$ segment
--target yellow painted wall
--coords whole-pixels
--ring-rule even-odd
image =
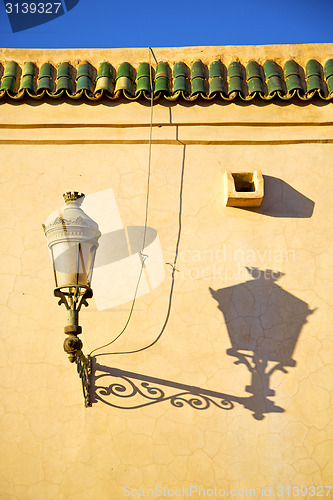
[[[66,313],[53,296],[53,275],[41,223],[62,203],[61,194],[68,190],[80,190],[87,195],[112,188],[124,226],[144,225],[147,185],[150,108],[137,102],[92,106],[85,104],[0,104],[1,210],[1,300],[0,499],[59,500],[121,499],[130,493],[152,498],[165,489],[165,496],[185,492],[195,499],[211,496],[260,497],[287,498],[301,486],[305,497],[327,495],[333,478],[332,373],[333,222],[332,207],[333,105],[311,100],[307,105],[272,103],[264,105],[206,105],[156,104],[154,111],[148,224],[157,230],[163,253],[165,278],[159,286],[137,299],[132,319],[123,335],[112,345],[94,354],[94,406],[84,409],[79,377],[62,349]],[[115,337],[127,322],[131,301],[99,312],[93,299],[81,313],[82,337],[85,354]],[[223,207],[223,170],[244,171],[263,170],[266,192],[262,208],[255,211]],[[141,383],[164,392],[166,400],[154,403],[137,393],[133,398],[112,397],[98,388],[125,381],[114,376],[113,368],[133,374],[127,377],[143,392],[154,398]],[[234,357],[231,346],[247,347],[258,336],[255,350],[238,350],[256,357],[258,373],[251,358]],[[318,57],[320,47],[294,48],[300,58]],[[291,355],[280,359],[279,337],[285,341],[290,335]],[[125,356],[113,353],[139,350],[160,338],[152,347]],[[259,323],[265,332],[265,349],[261,349],[263,334],[257,334]],[[263,367],[263,351],[270,353],[268,367]],[[193,394],[205,394],[209,399],[186,395],[191,385]],[[261,269],[267,275],[255,271],[252,278],[245,267]],[[15,60],[25,60],[27,54],[16,51]],[[272,57],[278,57],[279,47],[271,48]],[[171,269],[177,251],[173,284]],[[260,58],[270,50],[257,48]],[[287,57],[286,48],[280,49],[281,59]],[[232,404],[220,403],[227,394]],[[186,401],[171,397],[182,393]],[[244,55],[251,49],[239,48]]]

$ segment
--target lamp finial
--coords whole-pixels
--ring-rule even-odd
[[[85,195],[76,191],[72,192],[69,191],[65,193],[64,192],[63,196],[66,203],[72,202],[76,200],[84,197]]]

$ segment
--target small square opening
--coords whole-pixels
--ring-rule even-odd
[[[233,178],[234,180],[235,188],[236,192],[253,192],[255,191],[255,187],[253,179],[253,173],[232,173]]]

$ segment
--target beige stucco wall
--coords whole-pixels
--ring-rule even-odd
[[[332,202],[333,106],[316,101],[306,104],[222,105],[155,105],[153,116],[152,151],[148,224],[157,230],[163,254],[165,277],[160,285],[137,299],[129,326],[116,343],[96,353],[95,363],[103,366],[94,375],[106,375],[95,383],[107,387],[119,379],[109,376],[112,367],[140,376],[131,380],[138,386],[149,377],[161,380],[149,382],[170,397],[192,387],[229,395],[235,406],[227,411],[216,405],[220,398],[211,396],[209,407],[199,410],[186,403],[178,408],[167,400],[134,409],[121,409],[105,404],[139,406],[148,402],[147,398],[113,398],[98,391],[92,408],[83,408],[80,380],[62,349],[66,313],[53,296],[53,276],[41,223],[62,203],[61,194],[71,188],[90,194],[112,188],[123,223],[128,226],[143,225],[145,220],[150,123],[150,108],[136,102],[93,106],[82,104],[0,105],[1,210],[3,227],[1,239],[1,300],[0,499],[58,500],[122,499],[125,485],[147,494],[146,488],[186,488],[225,489],[225,496],[246,497],[246,489],[254,488],[257,499],[262,496],[261,488],[271,487],[271,498],[288,498],[288,485],[324,487],[333,484],[332,372],[333,226]],[[276,349],[280,333],[296,343],[290,364],[265,376],[279,361],[270,359],[266,372],[256,373],[230,353],[231,341],[244,332],[250,338],[259,322]],[[261,169],[267,181],[264,209],[255,211],[223,207],[223,173],[225,169],[239,171]],[[81,314],[82,338],[86,353],[117,336],[126,322],[131,302],[98,312],[93,298]],[[269,273],[255,285],[245,266],[284,273],[274,282]],[[163,332],[152,348],[120,356],[111,353],[140,349],[152,343]],[[172,289],[172,265],[179,236],[178,256]],[[262,419],[252,417],[263,402],[267,406]],[[297,48],[306,60],[319,54]],[[191,490],[192,498],[201,498],[199,491]],[[257,396],[250,392],[251,379]],[[15,60],[27,58],[17,52]],[[230,320],[227,325],[221,308]],[[245,54],[250,48],[237,48]]]
[[[199,59],[205,64],[210,64],[213,60],[220,59],[227,65],[234,60],[239,60],[244,64],[253,59],[262,64],[268,59],[272,59],[282,65],[289,59],[296,59],[301,66],[305,66],[310,57],[324,62],[333,57],[333,43],[313,43],[311,44],[289,44],[253,46],[203,46],[163,48],[153,47],[152,51],[157,61],[167,61],[171,64],[182,61],[189,65]],[[128,61],[136,67],[141,61],[147,61],[151,59],[153,66],[155,62],[148,48],[95,49],[20,49],[0,48],[0,58],[3,63],[13,60],[21,64],[27,61],[32,61],[39,64],[50,62],[57,65],[64,61],[68,61],[76,67],[80,61],[86,60],[95,66],[107,60],[117,67],[124,61]]]

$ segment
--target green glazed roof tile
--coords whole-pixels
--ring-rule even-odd
[[[39,78],[46,77],[52,78],[54,73],[54,70],[52,64],[48,63],[45,63],[41,66],[39,74]]]
[[[264,63],[263,67],[266,79],[268,79],[275,76],[280,77],[280,73],[278,65],[274,62],[276,61],[268,60]]]
[[[150,77],[144,76],[143,76],[138,79],[137,78],[136,86],[136,90],[135,95],[137,95],[142,92],[146,92],[150,93],[151,92]]]
[[[333,59],[328,59],[330,60],[327,60],[324,66],[324,74],[326,79],[333,75]]]
[[[246,69],[246,73],[248,89],[250,95],[257,93],[264,93],[263,81],[262,74],[262,70],[260,66],[257,62],[252,60],[247,64]]]
[[[136,87],[135,95],[137,96],[143,92],[151,93],[151,80],[153,77],[153,72],[149,64],[145,62],[141,62],[138,66],[137,70]]]
[[[188,74],[189,72],[187,67],[185,63],[180,61],[175,63],[173,69],[173,94],[182,93],[184,97],[190,93],[189,84]]]
[[[191,95],[195,95],[199,93],[204,94],[206,93],[206,80],[203,78],[195,77],[197,78],[192,79],[191,84]]]
[[[159,62],[156,67],[155,74],[155,80],[154,95],[159,94],[166,96],[170,95],[171,80],[170,78],[171,72],[169,64],[166,62]]]
[[[277,93],[283,93],[283,86],[281,76],[281,69],[273,60],[268,60],[264,63],[263,67],[265,75],[268,93],[270,95]]]
[[[142,77],[146,77],[150,78],[150,68],[149,64],[145,62],[140,62],[137,69],[137,80]]]
[[[260,77],[254,77],[250,79],[247,82],[249,94],[251,95],[255,93],[262,93],[264,92],[263,83]]]
[[[35,76],[36,74],[36,67],[34,63],[32,62],[26,62],[23,67],[22,74],[22,76],[31,75],[31,76]]]
[[[156,79],[160,77],[165,77],[170,78],[170,67],[168,63],[166,62],[159,62],[156,67],[155,76]]]
[[[69,62],[64,62],[59,65],[57,73],[56,92],[58,92],[62,90],[66,90],[68,93],[72,93],[73,86],[72,77],[72,68]]]
[[[11,61],[6,64],[4,73],[4,77],[12,77],[16,78],[18,74],[19,68],[18,64],[14,61]]]
[[[222,78],[220,77],[213,77],[215,78],[211,78],[209,82],[209,94],[211,95],[218,92],[220,93],[224,93],[225,95],[225,84]]]
[[[187,73],[188,75],[186,64],[183,62],[177,62],[174,64],[173,71],[173,76],[174,78],[181,77],[187,77]]]
[[[118,76],[116,80],[115,92],[121,91],[125,91],[125,96],[127,92],[130,95],[132,95],[133,91],[133,84],[129,77],[125,76]]]
[[[16,89],[17,77],[19,72],[19,68],[18,64],[14,61],[11,61],[6,64],[3,77],[1,82],[0,91],[5,90],[10,91],[8,92],[14,93]]]
[[[85,61],[84,61],[79,64],[79,65],[77,73],[76,84],[76,92],[79,92],[83,90],[89,92],[89,94],[92,90],[93,83],[92,78],[92,69],[90,65],[90,64]]]
[[[228,91],[229,95],[235,92],[243,93],[243,80],[242,78],[238,76],[233,76],[235,77],[230,78],[228,84]]]
[[[125,77],[131,80],[132,81],[134,81],[134,69],[131,64],[127,62],[123,62],[119,67],[117,73],[116,80],[120,78]]]
[[[209,67],[209,78],[219,77],[222,78],[224,77],[223,65],[221,61],[219,60],[212,62]]]
[[[5,90],[10,91],[8,92],[14,93],[15,91],[16,83],[16,79],[10,76],[4,76],[2,79],[0,90],[0,91]]]
[[[114,89],[113,72],[113,68],[109,62],[104,62],[99,65],[96,81],[96,85],[95,92],[99,93],[103,91],[107,92],[107,93],[111,95]]]
[[[266,80],[268,92],[270,95],[276,92],[282,92],[283,90],[283,88],[281,80],[279,76],[274,75],[269,78]]]
[[[111,62],[105,60],[96,67],[92,66],[89,61],[83,61],[73,67],[68,60],[56,65],[49,61],[38,66],[31,60],[19,66],[16,61],[0,62],[4,69],[0,87],[0,103],[5,99],[23,101],[27,99],[43,99],[49,96],[59,99],[80,99],[85,96],[90,100],[97,101],[103,97],[117,99],[122,96],[128,99],[151,98],[151,91],[154,91],[154,99],[182,100],[195,101],[199,95],[208,100],[223,100],[227,101],[261,99],[268,102],[273,98],[282,100],[299,99],[305,100],[318,98],[328,101],[333,101],[333,58],[322,62],[312,59],[302,66],[294,59],[287,60],[282,67],[273,60],[267,60],[262,65],[259,61],[251,60],[246,63],[246,69],[239,60],[231,61],[227,70],[222,60],[214,60],[206,64],[199,60],[192,62],[191,69],[182,61],[176,61],[171,68],[167,61],[162,61],[150,67],[148,62],[143,61],[134,68],[129,61],[118,65],[117,74]],[[151,90],[151,78],[155,84]]]
[[[295,74],[288,75],[285,79],[287,90],[289,93],[295,90],[298,90],[303,91],[303,88],[301,82],[300,76]]]
[[[96,85],[95,92],[98,93],[96,92],[100,93],[101,91],[105,91],[109,94],[113,94],[112,93],[114,89],[114,84],[111,80],[111,78],[103,76],[99,76],[96,81]]]
[[[211,63],[209,67],[209,95],[211,96],[218,93],[226,95],[227,83],[225,78],[226,72],[225,68],[220,60],[216,60]]]
[[[293,60],[287,60],[283,67],[284,75],[286,77],[287,77],[291,75],[299,75],[299,68],[297,63]]]
[[[112,69],[111,64],[107,62],[104,62],[100,64],[97,75],[97,79],[101,77],[106,77],[111,78],[112,76]]]
[[[238,61],[234,61],[230,63],[228,67],[228,78],[237,77],[243,78],[241,65]]]
[[[49,76],[39,77],[37,92],[40,92],[44,90],[52,91],[53,85],[52,78],[48,77]]]
[[[286,85],[288,93],[290,93],[296,90],[303,91],[302,81],[301,81],[299,65],[293,60],[289,60],[284,64],[283,69],[285,80]]]
[[[62,90],[66,90],[71,93],[72,91],[72,84],[70,79],[66,77],[61,77],[57,79],[56,92],[58,92]]]
[[[91,71],[90,66],[87,62],[83,62],[78,66],[77,78],[84,76],[91,78]]]
[[[65,77],[70,78],[71,76],[71,66],[69,62],[64,62],[59,65],[57,75],[58,78]]]
[[[201,60],[197,60],[199,61],[194,62],[191,68],[191,79],[193,79],[197,77],[204,78],[205,78],[205,67]]]
[[[322,89],[322,81],[319,75],[315,74],[309,76],[306,81],[307,92],[312,92],[316,90],[321,91]]]
[[[306,65],[306,77],[308,77],[316,75],[320,77],[322,73],[321,66],[319,62],[314,59],[312,59],[308,61]]]
[[[244,94],[243,74],[241,62],[240,64],[238,61],[234,61],[229,64],[228,69],[228,94],[229,96],[234,93]]]
[[[311,93],[315,91],[322,91],[323,89],[322,72],[322,68],[320,63],[316,59],[312,59],[307,62],[305,74],[306,74],[306,83],[307,93]]]
[[[21,81],[19,91],[25,89],[29,91],[34,92],[35,88],[35,83],[36,67],[34,63],[30,62],[26,62],[23,67]]]
[[[246,68],[246,72],[247,80],[251,79],[252,78],[257,78],[262,79],[262,71],[260,66],[256,61],[252,60],[247,64]]]
[[[197,60],[199,61],[194,62],[191,68],[191,95],[193,96],[199,94],[203,94],[201,95],[207,94],[208,85],[205,77],[206,75],[206,69],[204,65],[201,60]]]
[[[122,62],[117,71],[116,80],[115,92],[119,94],[123,93],[126,96],[130,97],[133,95],[134,79],[134,74],[135,72],[133,66],[127,62]]]
[[[90,78],[88,76],[84,75],[81,76],[77,78],[76,91],[79,92],[82,90],[87,90],[85,91],[91,92],[92,83]]]
[[[158,78],[156,75],[155,79],[155,83],[154,94],[162,93],[163,95],[167,95],[167,97],[170,93],[170,82],[168,77],[166,76],[159,75]]]
[[[189,93],[188,82],[188,80],[186,76],[180,75],[178,77],[174,78],[173,83],[173,93],[179,92],[183,92],[187,94]]]
[[[27,74],[29,75],[24,75],[21,80],[21,83],[19,91],[26,89],[33,92],[35,84],[34,79],[35,81],[34,76]]]

